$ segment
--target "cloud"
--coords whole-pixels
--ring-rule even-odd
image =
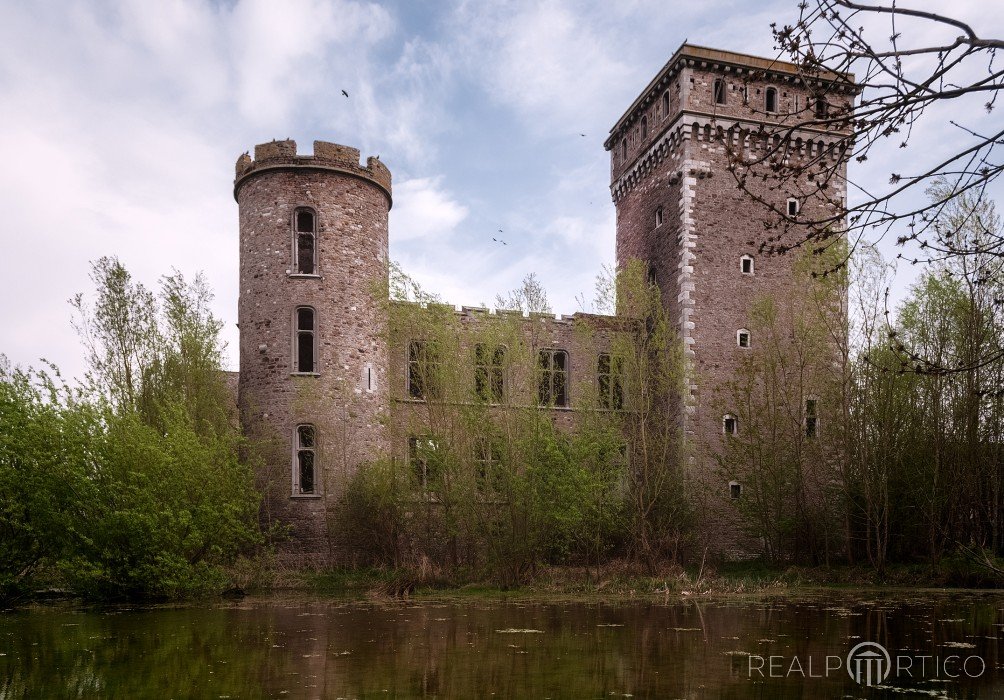
[[[394,185],[394,205],[390,214],[390,225],[392,239],[396,242],[404,242],[421,239],[430,244],[449,239],[458,225],[469,215],[467,207],[455,201],[449,193],[442,188],[442,177],[428,177],[408,180]]]

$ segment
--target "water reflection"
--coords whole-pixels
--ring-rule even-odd
[[[837,594],[776,598],[658,603],[523,603],[482,601],[373,604],[308,600],[258,600],[217,607],[88,610],[42,607],[0,615],[0,700],[28,697],[187,698],[325,698],[348,697],[433,698],[598,698],[603,697],[734,698],[901,697],[904,690],[916,696],[963,698],[1004,697],[998,636],[1004,628],[1004,599],[996,594]],[[844,669],[821,678],[808,678],[807,660],[814,675],[823,675],[826,655],[843,656],[860,640],[879,641],[894,655],[980,656],[987,670],[977,679],[902,678],[886,682],[896,688],[865,688],[853,682]],[[780,678],[750,676],[750,657],[779,657]],[[789,671],[796,656],[802,673]]]

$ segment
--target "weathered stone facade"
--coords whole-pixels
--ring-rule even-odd
[[[245,153],[238,161],[234,194],[240,206],[240,361],[239,404],[243,427],[262,447],[260,472],[267,489],[267,513],[293,526],[289,554],[331,559],[330,512],[341,489],[360,464],[381,457],[407,458],[408,437],[422,432],[424,403],[409,395],[407,375],[409,332],[391,329],[387,290],[387,217],[391,202],[391,176],[378,158],[361,165],[357,149],[315,141],[313,156],[298,156],[292,140],[256,146],[254,160]],[[737,343],[737,331],[747,328],[750,300],[765,294],[787,299],[796,293],[789,258],[756,254],[764,232],[758,212],[728,172],[725,143],[742,146],[762,122],[796,123],[814,99],[814,86],[804,83],[794,66],[759,58],[683,45],[614,126],[605,146],[611,153],[611,190],[617,211],[617,260],[620,267],[635,259],[645,261],[685,345],[688,365],[684,426],[692,465],[706,476],[712,475],[710,453],[722,440],[721,394],[745,348]],[[617,318],[577,314],[571,317],[530,316],[521,321],[529,348],[563,348],[569,355],[569,406],[552,410],[556,423],[573,426],[578,393],[596,385],[596,355],[608,348],[617,328]],[[298,275],[298,213],[312,212],[314,268]],[[313,354],[310,372],[298,371],[300,307],[312,309]],[[817,154],[834,141],[834,134],[806,128],[799,131],[798,147]],[[456,309],[457,328],[481,328],[496,315],[482,309]],[[317,480],[306,494],[298,486],[299,452],[310,452]],[[756,194],[782,208],[793,193],[764,189]],[[729,486],[709,479],[712,504],[726,502]],[[311,425],[313,445],[300,451],[300,425]],[[530,406],[536,400],[529,390],[508,400]],[[800,207],[828,206],[802,197]],[[751,270],[742,269],[742,256],[751,260]],[[767,89],[776,91],[767,110]]]

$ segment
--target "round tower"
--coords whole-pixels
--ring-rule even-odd
[[[264,518],[292,525],[292,539],[284,546],[289,559],[325,560],[333,554],[329,519],[345,484],[359,466],[387,454],[386,415],[389,407],[387,286],[388,268],[388,213],[391,206],[391,174],[378,158],[370,157],[362,167],[358,149],[315,140],[313,156],[297,156],[295,141],[288,140],[256,145],[253,159],[246,153],[237,160],[234,195],[239,205],[240,271],[239,309],[240,349],[239,406],[242,426],[257,460],[259,481],[265,491]]]

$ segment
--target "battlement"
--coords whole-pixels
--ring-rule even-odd
[[[234,188],[235,200],[242,184],[256,174],[267,171],[297,169],[326,170],[346,174],[369,181],[381,188],[390,200],[392,195],[391,173],[378,157],[368,157],[365,166],[360,164],[360,150],[351,147],[323,141],[313,141],[313,155],[297,155],[296,141],[288,139],[259,144],[254,147],[254,159],[246,152],[237,159]]]

